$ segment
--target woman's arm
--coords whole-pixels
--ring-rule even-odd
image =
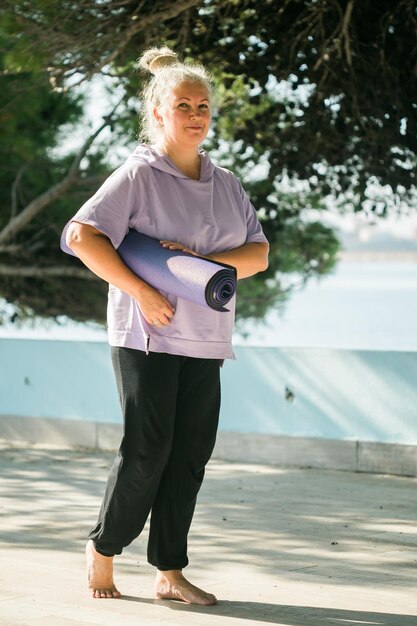
[[[246,243],[242,246],[229,251],[219,252],[203,256],[207,259],[231,265],[235,267],[237,271],[237,275],[238,279],[246,278],[267,269],[268,263],[269,243]],[[181,244],[165,240],[160,242],[166,248],[179,250],[199,256],[196,252],[186,247]]]
[[[238,248],[224,252],[210,254],[207,258],[220,262],[232,265],[236,268],[238,279],[242,279],[253,275],[259,272],[266,270],[268,266],[269,243],[254,243],[245,244]]]
[[[137,301],[144,316],[148,323],[158,325],[168,325],[174,313],[174,309],[169,301],[159,292],[132,272],[123,262],[107,236],[93,226],[76,222],[72,222],[67,230],[66,243],[89,269],[102,279],[114,285],[131,296]]]

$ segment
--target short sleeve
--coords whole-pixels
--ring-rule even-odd
[[[244,210],[246,219],[247,233],[246,243],[268,243],[267,239],[264,234],[255,209],[248,197],[239,180],[236,179],[238,186],[238,191]]]
[[[129,229],[133,228],[139,217],[140,199],[140,185],[136,174],[137,168],[129,167],[124,164],[112,173],[93,196],[82,206],[65,227],[61,237],[61,248],[65,253],[74,254],[66,245],[66,234],[69,226],[73,221],[91,225],[109,237],[114,247],[118,248]]]

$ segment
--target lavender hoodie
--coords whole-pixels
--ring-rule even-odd
[[[61,239],[62,251],[73,254],[65,242],[66,232],[71,221],[92,225],[109,237],[116,250],[130,228],[157,239],[165,239],[178,242],[202,255],[230,250],[251,242],[266,242],[255,211],[237,178],[229,171],[214,165],[206,152],[201,151],[201,175],[198,181],[189,178],[177,168],[169,158],[153,146],[140,144],[122,166],[118,168],[80,209],[65,227]],[[222,359],[234,358],[231,341],[235,310],[235,297],[228,303],[229,312],[218,312],[162,292],[174,306],[175,313],[170,324],[163,327],[150,326],[145,320],[136,301],[118,288],[109,284],[107,316],[109,344],[154,352],[161,352],[194,357]]]

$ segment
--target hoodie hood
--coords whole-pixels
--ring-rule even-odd
[[[214,166],[209,156],[204,150],[200,149],[199,153],[201,157],[201,171],[199,181],[194,181],[187,176],[180,170],[176,166],[171,159],[156,146],[144,144],[139,144],[132,154],[128,157],[127,161],[136,160],[144,161],[154,168],[179,178],[187,179],[193,182],[208,182],[212,179],[214,171]]]

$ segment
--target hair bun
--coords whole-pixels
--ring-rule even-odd
[[[168,66],[178,63],[178,58],[176,53],[168,47],[163,47],[159,48],[152,48],[146,51],[138,60],[138,66],[149,71],[154,74]]]

